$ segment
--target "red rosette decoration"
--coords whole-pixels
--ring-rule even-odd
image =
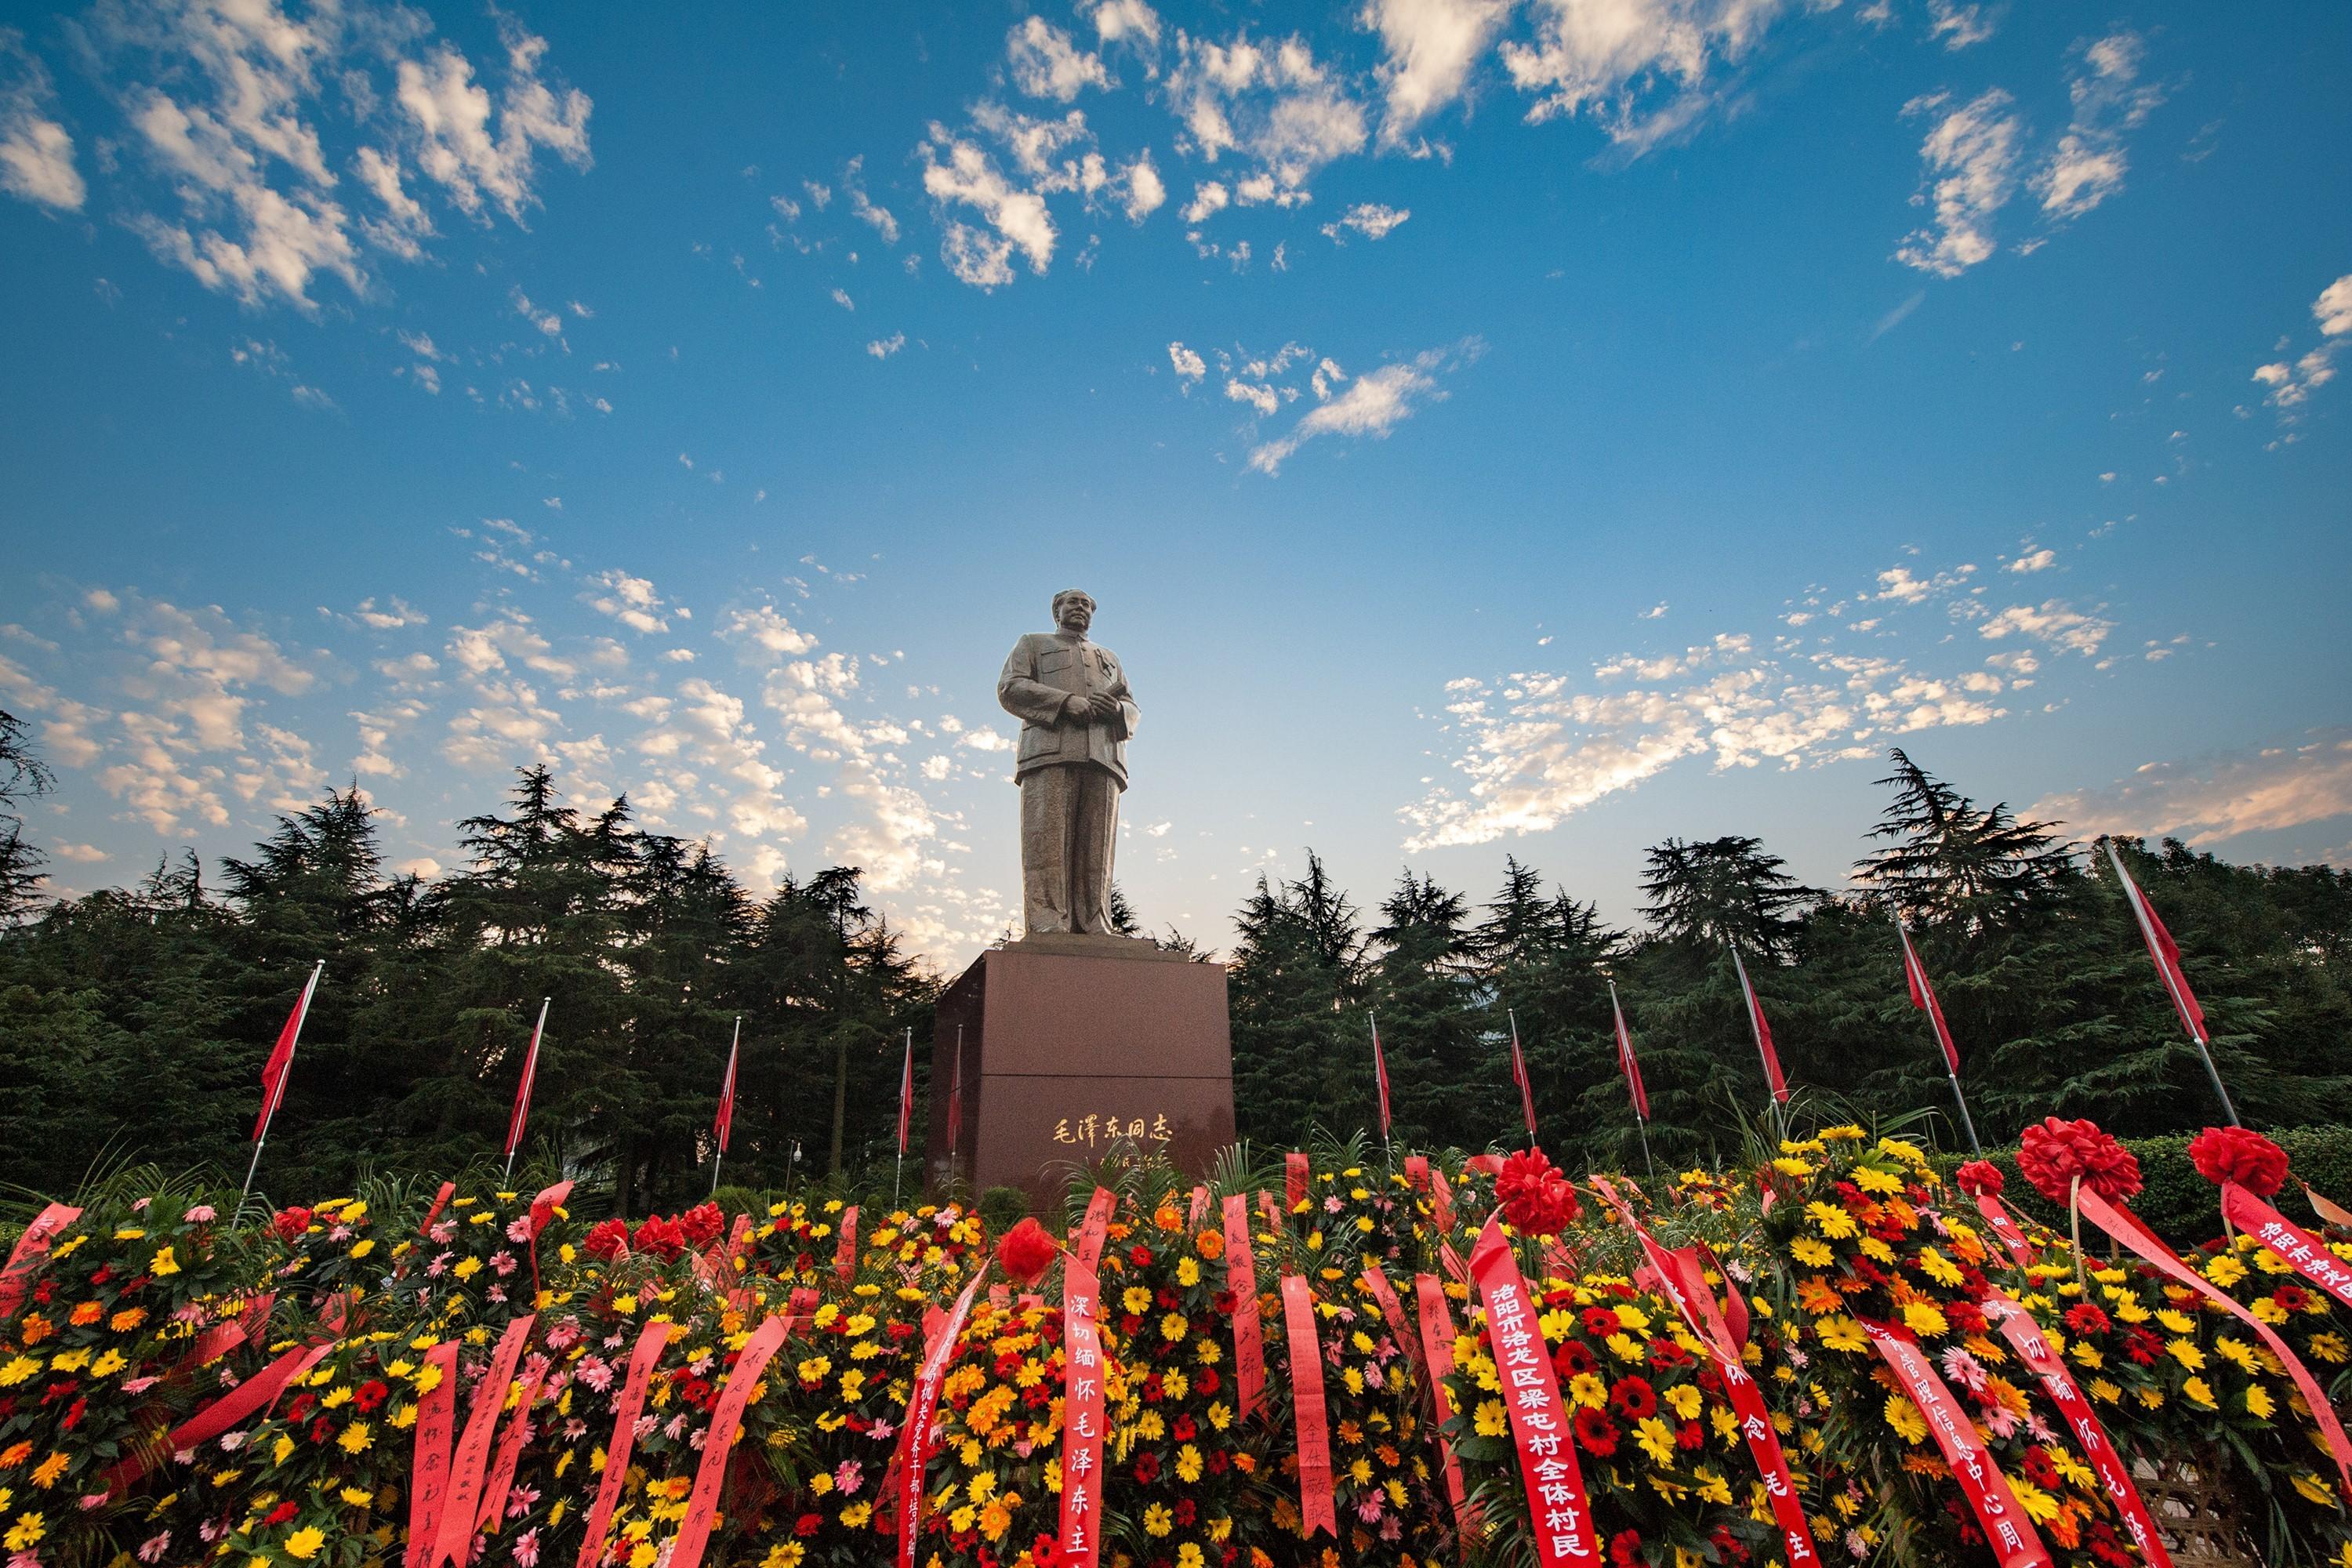
[[[2288,1159],[2284,1150],[2267,1137],[2241,1127],[2209,1127],[2189,1144],[2189,1152],[2198,1173],[2218,1186],[2232,1181],[2258,1197],[2272,1197],[2283,1185],[2288,1171]]]
[[[2137,1160],[2117,1140],[2087,1119],[2068,1121],[2052,1117],[2024,1131],[2019,1156],[2020,1171],[2041,1195],[2055,1204],[2068,1203],[2074,1179],[2080,1175],[2084,1186],[2111,1203],[2121,1203],[2140,1192],[2143,1181]]]
[[[1025,1217],[1003,1236],[997,1247],[997,1260],[1010,1278],[1024,1287],[1033,1285],[1051,1265],[1060,1249],[1034,1217]]]
[[[678,1222],[653,1215],[638,1225],[633,1241],[634,1251],[654,1254],[666,1262],[675,1262],[686,1248],[686,1239]]]
[[[582,1243],[583,1249],[590,1256],[609,1263],[626,1254],[630,1245],[630,1228],[625,1220],[615,1217],[600,1221],[588,1231]]]
[[[1572,1187],[1539,1149],[1510,1153],[1496,1179],[1496,1194],[1506,1222],[1522,1236],[1548,1237],[1556,1235],[1580,1214],[1580,1204]]]
[[[704,1248],[719,1239],[725,1231],[727,1223],[724,1212],[714,1201],[707,1201],[680,1215],[677,1224],[687,1244],[697,1249]]]
[[[273,1232],[281,1241],[291,1243],[302,1236],[311,1222],[313,1211],[309,1207],[295,1205],[279,1210],[272,1216],[271,1226]]]
[[[1999,1196],[2005,1188],[2005,1178],[1998,1167],[1985,1160],[1972,1160],[1962,1164],[1955,1173],[1955,1182],[1963,1192],[1973,1197]]]

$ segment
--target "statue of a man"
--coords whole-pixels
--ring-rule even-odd
[[[1082,591],[1070,588],[1051,601],[1056,631],[1022,636],[1005,662],[997,689],[1001,706],[1022,720],[1014,774],[1021,791],[1022,847],[1026,932],[1112,933],[1109,906],[1119,795],[1127,786],[1125,743],[1134,731],[1139,715],[1119,662],[1110,651],[1087,639],[1096,602]]]

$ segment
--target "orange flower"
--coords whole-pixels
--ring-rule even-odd
[[[33,1345],[54,1332],[54,1327],[45,1317],[38,1314],[27,1315],[22,1321],[20,1331],[22,1342],[27,1346]]]
[[[109,1321],[109,1328],[114,1332],[127,1332],[136,1328],[145,1320],[146,1312],[143,1308],[133,1307],[116,1311]]]
[[[104,1313],[103,1306],[96,1300],[87,1300],[75,1306],[70,1315],[69,1321],[76,1326],[86,1326],[96,1322]]]
[[[1196,1249],[1200,1257],[1207,1260],[1214,1261],[1222,1257],[1223,1247],[1223,1237],[1218,1232],[1203,1230],[1195,1239]]]
[[[10,1446],[4,1451],[0,1451],[0,1468],[13,1468],[24,1463],[32,1451],[32,1444],[28,1441],[20,1441]]]
[[[1820,1276],[1812,1276],[1801,1281],[1799,1287],[1799,1303],[1808,1310],[1817,1315],[1839,1312],[1843,1310],[1843,1302],[1826,1279]]]
[[[45,1489],[54,1486],[70,1463],[69,1457],[62,1452],[54,1451],[32,1471],[31,1479],[37,1487]]]
[[[1161,1231],[1171,1233],[1180,1232],[1184,1226],[1184,1217],[1171,1203],[1163,1203],[1154,1211],[1153,1223]]]

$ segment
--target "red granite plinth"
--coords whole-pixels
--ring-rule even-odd
[[[984,952],[950,987],[939,1003],[932,1064],[927,1173],[934,1188],[959,1179],[975,1192],[1000,1185],[1024,1188],[1040,1205],[1057,1202],[1075,1165],[1101,1160],[1119,1142],[1162,1152],[1187,1173],[1202,1176],[1234,1135],[1226,973],[1223,964],[1194,963],[1141,940],[1054,934],[1029,938]],[[961,1111],[955,1146],[950,1149],[948,1106],[958,1082],[958,1029],[961,1029]]]

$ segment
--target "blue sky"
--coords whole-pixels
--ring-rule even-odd
[[[997,665],[1060,586],[1087,586],[1141,700],[1119,875],[1144,916],[1215,943],[1259,869],[1295,874],[1312,844],[1366,903],[1410,864],[1485,898],[1508,852],[1630,921],[1643,847],[1664,837],[1751,832],[1826,885],[1858,854],[1891,743],[1968,789],[2098,829],[2178,833],[2238,859],[2352,861],[2345,354],[2352,318],[2352,13],[1882,0],[1381,0],[1327,6],[514,6],[110,4],[12,15],[0,38],[1,690],[60,776],[30,821],[64,892],[133,879],[177,846],[236,854],[280,812],[355,779],[383,809],[390,859],[431,874],[458,865],[452,827],[541,755],[584,805],[625,790],[649,825],[713,840],[754,885],[846,859],[921,946],[951,963],[1016,917],[1019,872]]]

